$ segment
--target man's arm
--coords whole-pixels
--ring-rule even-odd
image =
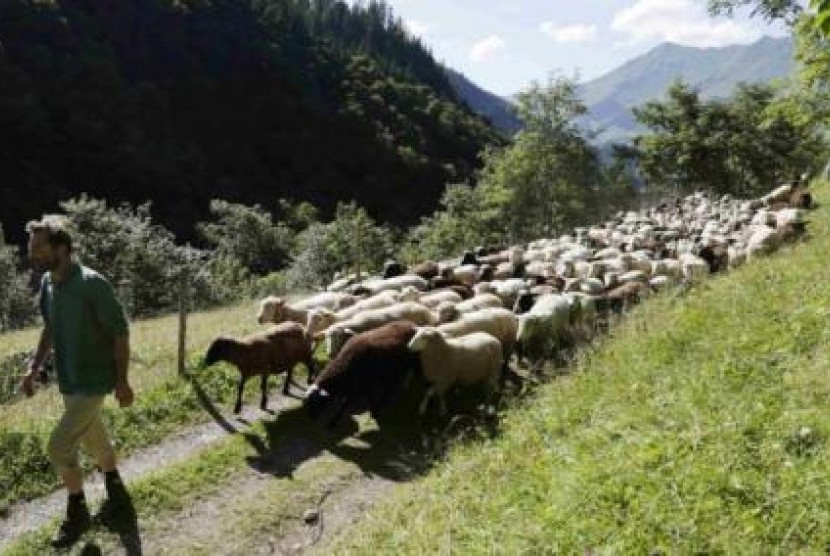
[[[29,371],[32,372],[39,370],[42,366],[52,347],[49,326],[45,325],[41,332],[39,340],[34,357],[29,366]]]
[[[116,368],[116,382],[124,382],[128,383],[128,377],[130,350],[129,339],[128,335],[115,336],[114,343],[114,352]]]
[[[34,393],[34,389],[35,379],[45,360],[51,348],[51,338],[48,324],[42,330],[33,360],[29,364],[26,374],[23,376],[20,387],[23,392],[27,397],[31,397]]]
[[[129,335],[120,335],[115,337],[114,342],[114,355],[116,370],[115,396],[121,406],[124,407],[131,405],[134,399],[134,394],[129,383],[128,375],[130,354]]]

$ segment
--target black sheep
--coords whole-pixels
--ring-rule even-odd
[[[335,358],[330,361],[307,392],[304,404],[313,420],[328,408],[332,408],[333,414],[328,423],[329,427],[334,428],[348,408],[352,414],[368,410],[377,422],[380,413],[404,387],[410,377],[416,375],[420,365],[418,354],[412,352],[406,347],[418,329],[415,325],[406,321],[396,321],[375,329],[355,335],[347,341]]]
[[[396,261],[392,260],[387,260],[384,264],[383,269],[382,278],[387,279],[399,276],[405,274],[407,270],[406,266]]]
[[[477,265],[477,266],[481,264],[474,251],[466,251],[462,257],[461,262],[460,260],[459,266],[470,265]]]

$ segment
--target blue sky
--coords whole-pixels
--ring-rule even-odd
[[[694,46],[706,47],[753,42],[764,35],[780,36],[786,33],[781,25],[771,26],[742,14],[734,18],[709,18],[702,0],[386,0],[411,31],[419,36],[431,49],[436,58],[461,71],[478,84],[498,94],[509,95],[524,89],[532,80],[545,81],[552,70],[572,76],[578,73],[582,81],[597,77],[665,41]]]

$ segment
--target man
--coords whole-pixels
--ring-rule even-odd
[[[101,409],[105,396],[113,391],[121,407],[132,405],[134,395],[128,380],[129,340],[127,320],[109,282],[97,272],[81,265],[73,257],[73,241],[63,218],[55,215],[27,224],[29,257],[34,267],[44,272],[40,293],[40,309],[45,325],[40,337],[35,356],[20,386],[26,396],[32,396],[38,372],[50,349],[54,348],[54,360],[59,389],[64,401],[65,411],[50,437],[47,450],[48,456],[59,474],[68,493],[66,517],[52,541],[54,547],[66,547],[74,544],[92,524],[83,489],[83,478],[78,459],[80,444],[97,459],[98,467],[104,474],[108,500],[103,507],[106,513],[114,514],[129,504],[129,497],[116,468],[115,452],[102,420]]]

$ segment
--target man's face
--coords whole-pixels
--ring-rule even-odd
[[[29,236],[28,250],[29,258],[36,270],[41,271],[52,271],[57,269],[60,259],[59,248],[52,246],[49,242],[48,234],[44,232],[35,232]]]

